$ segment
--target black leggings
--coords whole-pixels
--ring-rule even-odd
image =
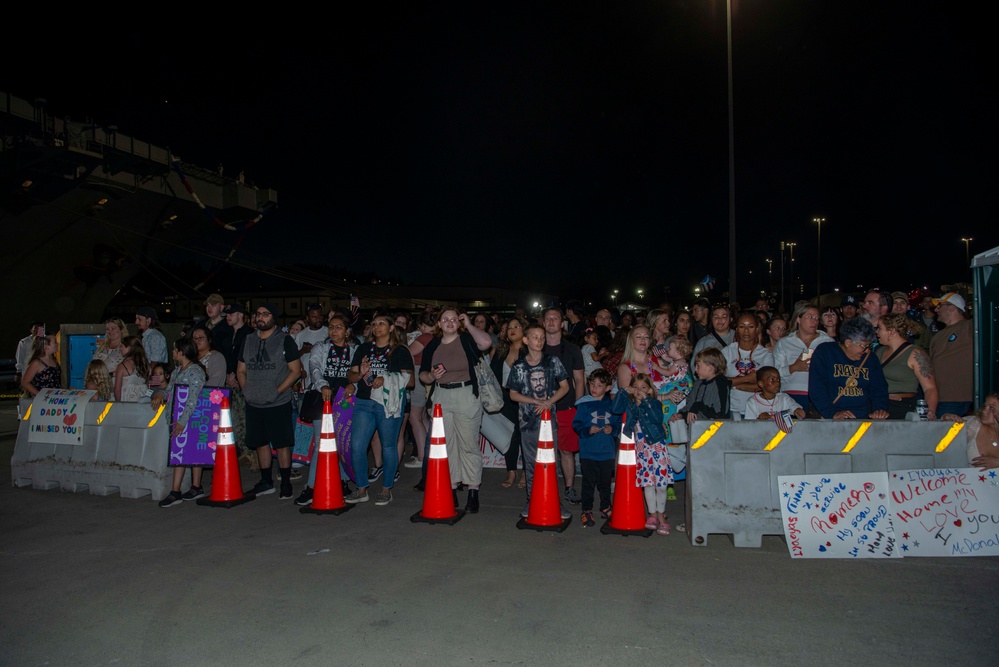
[[[515,425],[509,447],[505,455],[506,471],[517,471],[517,462],[520,454],[521,444],[521,435],[519,426]]]

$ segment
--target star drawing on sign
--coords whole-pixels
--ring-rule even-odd
[[[914,541],[913,543],[913,547],[916,548],[920,547],[919,546],[919,542],[918,541]]]
[[[788,492],[784,492],[783,496],[786,498],[789,497],[789,493]]]
[[[907,533],[903,533],[903,539],[909,539],[909,534]]]
[[[908,545],[904,544],[901,547],[903,551],[908,551]]]

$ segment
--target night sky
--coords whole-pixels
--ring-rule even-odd
[[[253,15],[256,33],[154,25],[104,34],[100,44],[40,42],[47,55],[0,75],[0,89],[28,99],[44,96],[52,113],[116,125],[126,134],[170,148],[184,160],[206,168],[224,164],[225,174],[278,190],[280,207],[249,233],[239,258],[262,265],[295,259],[399,277],[407,283],[526,287],[603,302],[615,287],[627,296],[640,286],[649,297],[688,301],[692,286],[709,273],[728,287],[728,132],[725,3],[690,2],[441,4],[360,10],[330,5],[319,15],[299,15],[295,29],[274,34],[266,14]],[[816,227],[811,218],[822,215],[822,290],[869,285],[901,290],[968,280],[962,236],[972,236],[971,255],[997,246],[994,209],[996,78],[990,66],[989,26],[968,7],[949,4],[744,0],[736,4],[733,39],[738,296],[745,300],[768,283],[766,258],[773,260],[773,287],[779,288],[780,241],[795,241],[795,267],[809,297],[815,294]]]

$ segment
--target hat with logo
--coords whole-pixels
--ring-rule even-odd
[[[842,305],[848,305],[856,307],[858,303],[858,299],[856,295],[852,294],[846,294],[843,298]]]
[[[246,310],[241,304],[237,302],[228,305],[225,309],[226,314],[239,313],[246,314]]]
[[[205,299],[204,305],[214,304],[217,305],[225,305],[225,300],[221,295],[216,293],[212,293]]]
[[[935,306],[939,305],[942,303],[948,303],[956,307],[963,312],[966,310],[966,303],[964,298],[955,292],[949,292],[938,298],[933,298],[932,301]]]

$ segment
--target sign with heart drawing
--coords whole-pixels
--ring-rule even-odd
[[[91,398],[96,392],[92,390],[58,389],[43,389],[33,400],[29,417],[29,442],[60,444],[81,445],[83,441],[84,421],[84,413]]]

